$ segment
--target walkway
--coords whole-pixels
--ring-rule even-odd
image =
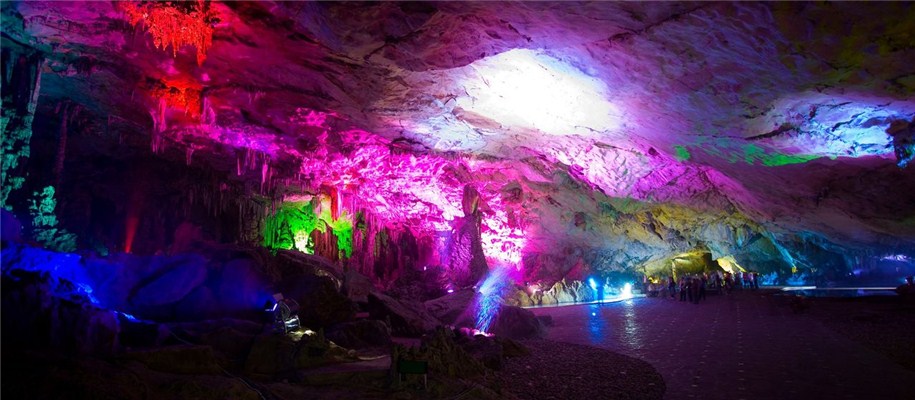
[[[648,361],[662,374],[667,386],[666,399],[892,399],[911,398],[915,381],[915,372],[904,369],[881,355],[842,336],[803,314],[794,314],[786,307],[777,307],[771,301],[755,292],[711,296],[699,305],[659,298],[640,298],[618,303],[531,309],[536,315],[552,315],[554,326],[549,329],[547,339],[605,348]]]

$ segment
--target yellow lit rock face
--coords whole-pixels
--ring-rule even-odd
[[[727,257],[718,258],[716,261],[721,268],[726,271],[731,273],[742,272],[746,271],[746,269],[742,268],[736,261],[733,256],[725,256]]]
[[[687,251],[673,254],[669,253],[660,253],[654,258],[644,263],[637,268],[637,271],[652,277],[656,277],[665,278],[672,275],[678,277],[687,274],[696,274],[715,269],[709,262],[709,253],[704,249],[698,248]]]

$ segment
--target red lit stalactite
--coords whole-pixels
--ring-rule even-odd
[[[127,15],[129,22],[135,26],[142,23],[151,35],[156,47],[163,50],[170,45],[175,56],[180,48],[185,45],[195,46],[198,65],[202,65],[206,57],[206,52],[212,44],[212,38],[214,30],[213,25],[218,19],[216,13],[209,7],[208,2],[198,1],[193,6],[180,9],[171,3],[149,2],[123,2],[119,4]]]

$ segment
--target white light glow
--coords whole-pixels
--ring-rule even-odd
[[[608,101],[605,86],[601,81],[589,76],[568,63],[528,49],[517,49],[479,60],[470,65],[477,74],[463,83],[467,96],[457,97],[457,107],[488,118],[506,127],[516,127],[540,130],[545,133],[557,135],[588,134],[594,131],[611,131],[619,128],[620,115],[615,106]]]
[[[621,298],[625,299],[629,299],[633,298],[632,290],[632,286],[631,283],[626,283],[623,288],[621,292]]]

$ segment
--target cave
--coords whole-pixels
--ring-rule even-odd
[[[908,398],[915,373],[915,166],[915,8],[908,2],[469,2],[131,1],[8,1],[2,3],[2,296],[3,394],[11,398],[138,399],[436,398],[531,399],[549,398],[682,399]]]

